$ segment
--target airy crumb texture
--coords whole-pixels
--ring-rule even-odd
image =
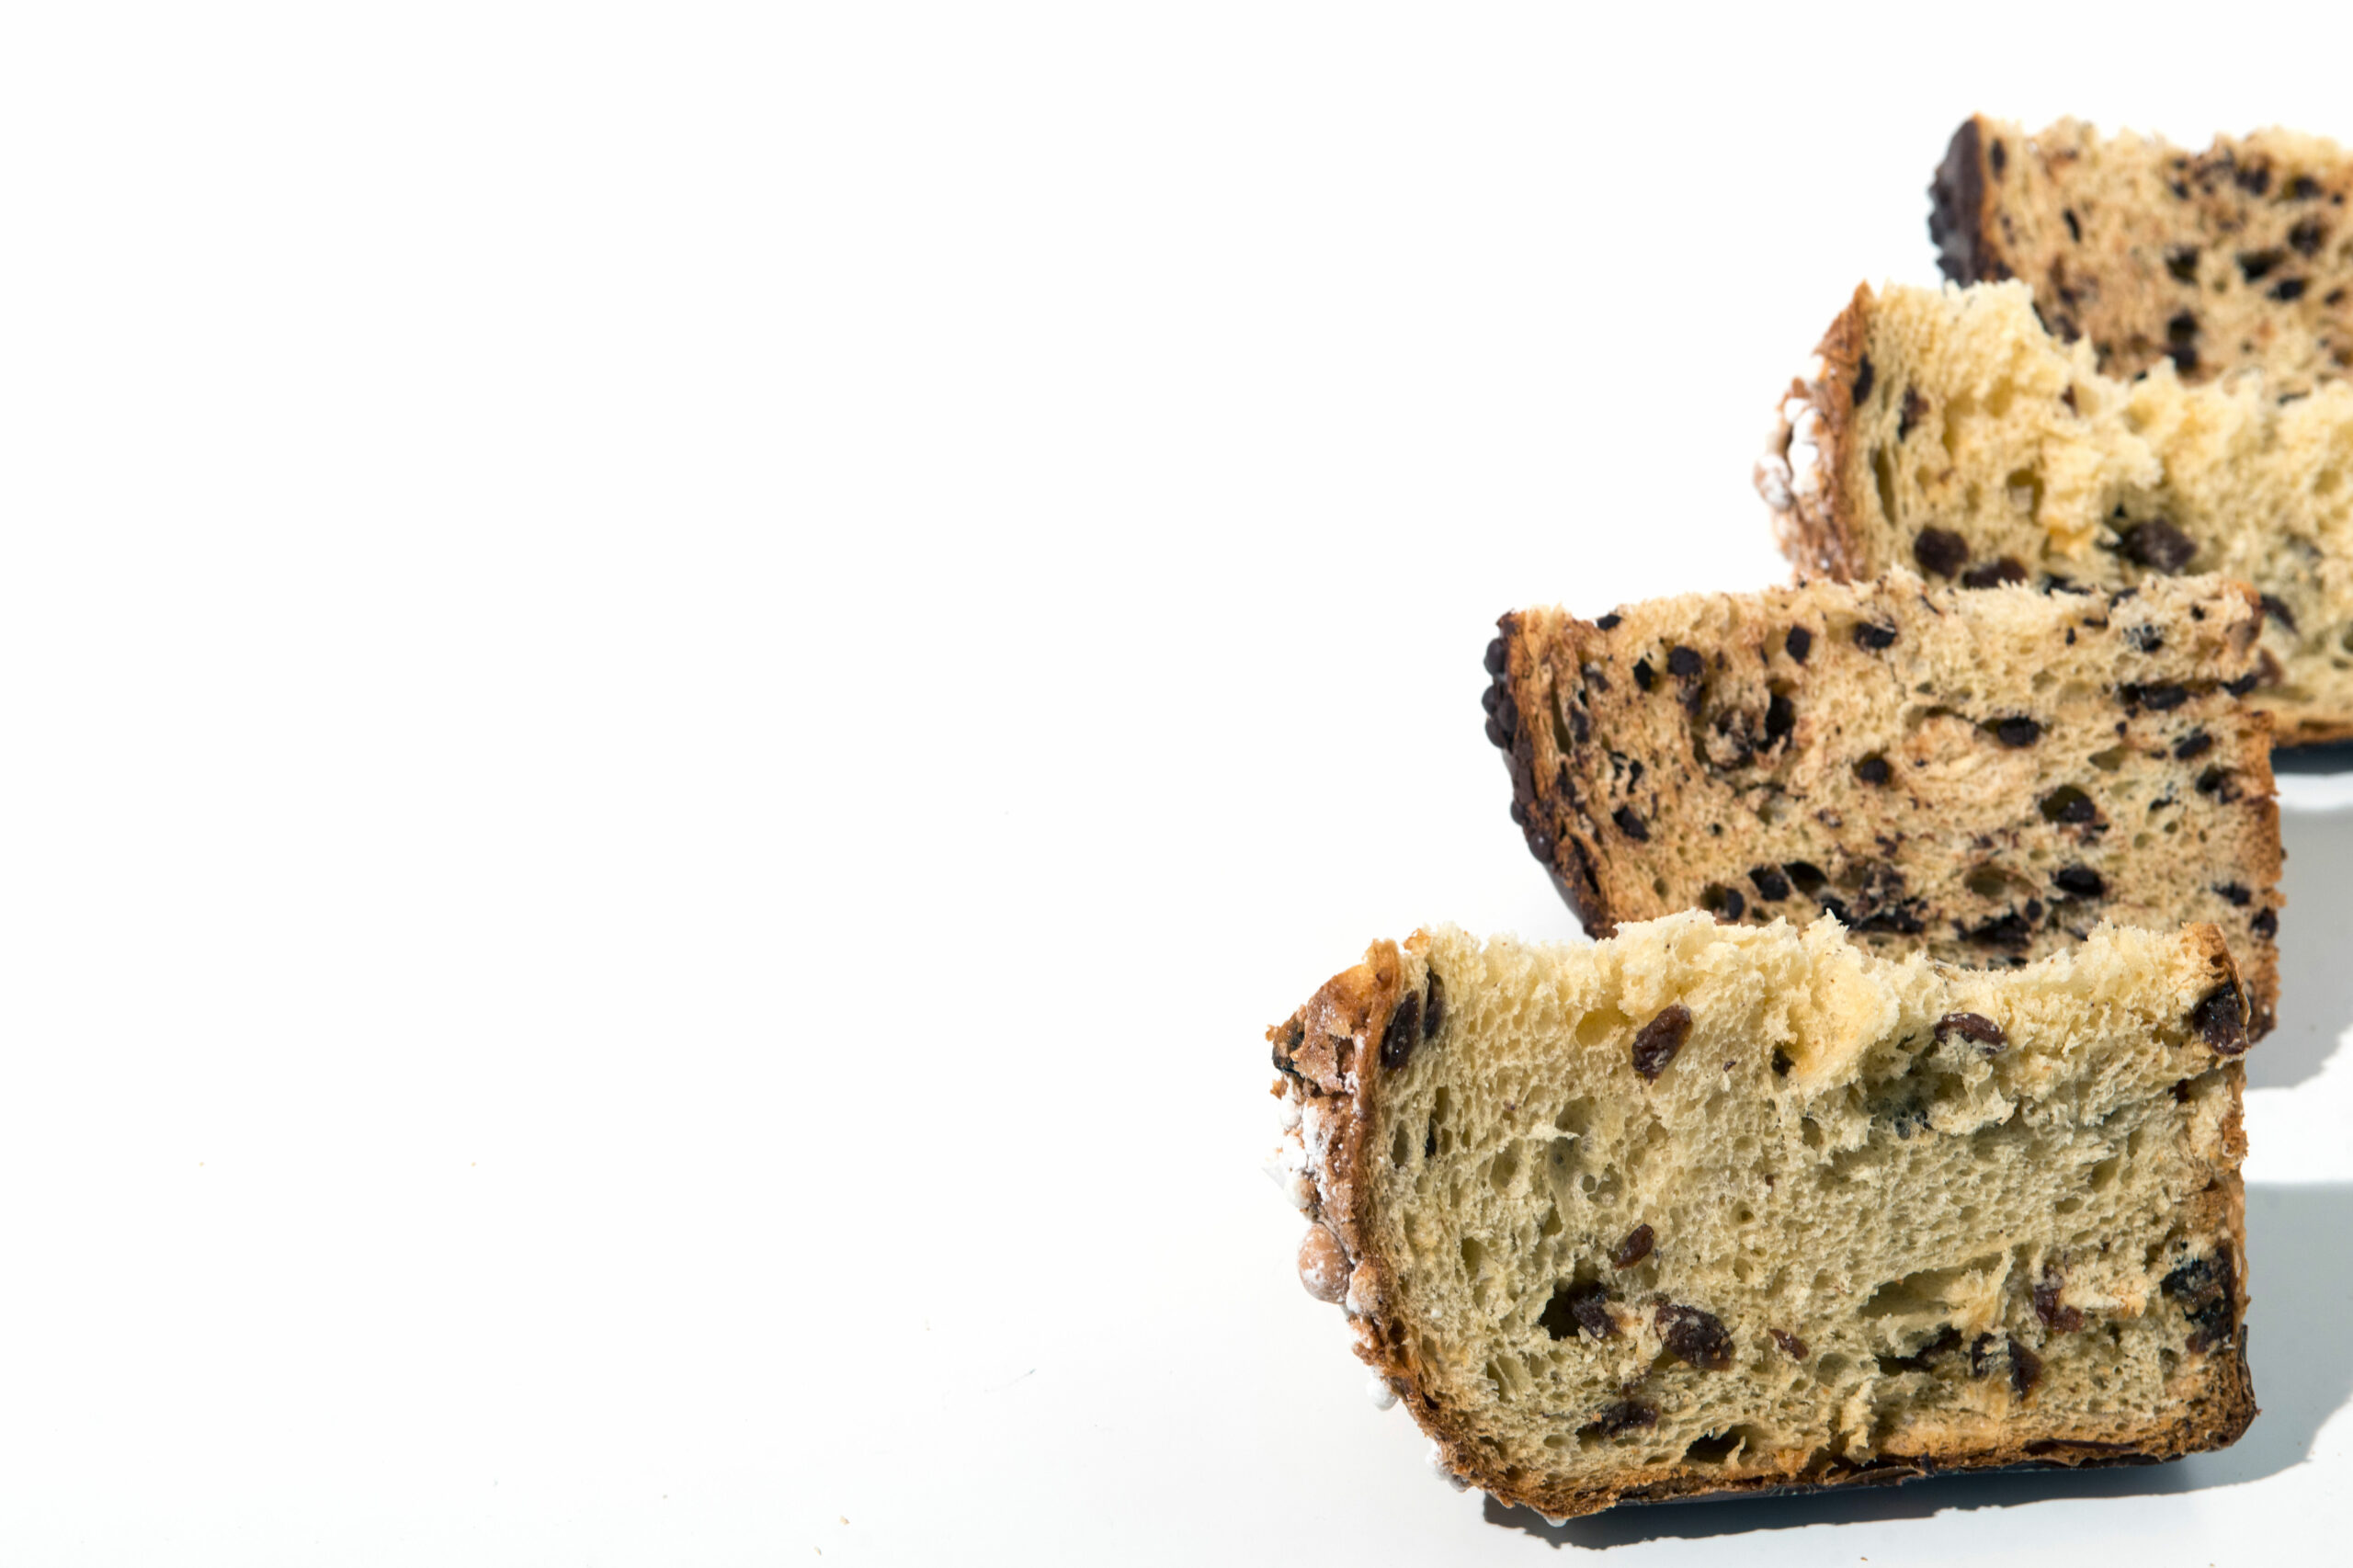
[[[1311,1225],[1300,1254],[1302,1283],[1351,1318],[1358,1352],[1402,1398],[1453,1471],[1504,1501],[1563,1517],[1643,1497],[1896,1480],[1951,1468],[2140,1462],[2228,1445],[2256,1414],[2243,1350],[2242,998],[2219,934],[2204,926],[2167,936],[2114,927],[2021,971],[1985,972],[1868,955],[1829,922],[1738,928],[1687,912],[1585,948],[1480,942],[1450,927],[1380,944],[1270,1033],[1287,1127],[1282,1160]]]
[[[2284,400],[2258,371],[2206,386],[2187,385],[2168,362],[2130,383],[2098,374],[2086,344],[2065,351],[2043,329],[2021,283],[1961,290],[1860,289],[1821,344],[1819,369],[1792,385],[1758,478],[1784,549],[1802,569],[1861,579],[1899,564],[1961,584],[2024,580],[2120,588],[2178,574],[2214,572],[2254,584],[2268,614],[2256,703],[2277,716],[2284,744],[2353,736],[2353,382],[2336,381]]]
[[[2104,139],[2085,123],[2064,119],[2038,134],[1980,116],[1958,129],[1931,186],[1930,230],[1945,274],[1961,284],[2018,278],[2030,286],[2044,318],[2064,340],[2084,342],[2102,372],[2125,379],[2167,362],[2190,382],[2254,366],[2267,373],[2275,393],[2306,391],[2353,365],[2353,224],[2347,209],[2353,163],[2334,142],[2276,129],[2217,141],[2201,153],[2128,133]]]
[[[1555,608],[1508,615],[1489,652],[1488,737],[1505,749],[1524,836],[1596,937],[1627,922],[1699,907],[1736,925],[1832,913],[1869,947],[1978,966],[2018,965],[2084,940],[2103,919],[2161,930],[2209,920],[2226,931],[2256,1001],[2258,1033],[2273,1017],[2280,854],[2266,718],[2245,703],[2260,609],[2244,585],[2211,577],[2160,579],[2119,596],[1934,588],[1901,571],[1870,584],[1816,583],[1750,595],[1693,595],[1631,605],[1589,624]]]

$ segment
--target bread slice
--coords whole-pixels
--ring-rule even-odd
[[[2273,129],[2193,153],[2129,133],[2103,139],[2089,125],[2065,119],[2035,135],[1980,115],[1961,125],[1932,183],[1930,229],[1945,275],[1962,284],[2018,278],[2031,287],[2045,321],[2065,341],[2085,340],[2103,373],[2126,380],[2167,361],[2190,383],[2247,367],[2261,367],[2278,392],[2305,391],[2353,365],[2353,159],[2329,141]]]
[[[1524,837],[1592,933],[1693,907],[1741,925],[1832,913],[1870,948],[1982,966],[2021,964],[2084,940],[2103,919],[2161,929],[2208,920],[2226,931],[2255,999],[2258,1034],[2274,1017],[2280,852],[2266,719],[2239,699],[2251,676],[2258,608],[2245,586],[2211,577],[2159,579],[2127,596],[2043,594],[2023,586],[1935,590],[1900,570],[1870,584],[1818,583],[1748,595],[1694,595],[1634,604],[1588,624],[1555,608],[1507,615],[1489,653],[1488,738],[1504,747]]]
[[[1901,562],[1945,581],[2058,580],[2114,590],[2183,572],[2216,572],[2255,584],[2269,614],[2257,704],[2277,715],[2286,744],[2353,736],[2353,382],[2337,381],[2282,402],[2258,371],[2209,386],[2188,386],[2166,363],[2130,384],[2097,373],[2085,346],[2064,351],[2042,329],[2023,285],[2013,283],[1940,291],[1859,289],[1821,343],[1819,369],[1792,385],[1758,480],[1784,549],[1802,569],[1863,579]]]
[[[1680,1494],[1877,1482],[1987,1466],[2116,1464],[2165,1459],[2233,1442],[2256,1413],[2243,1347],[2242,996],[2222,937],[2209,926],[2165,935],[2111,927],[2023,971],[1989,972],[1870,956],[1824,919],[1808,928],[1727,926],[1696,912],[1637,925],[1592,948],[1478,941],[1449,927],[1380,944],[1270,1033],[1287,1133],[1281,1172],[1312,1222],[1299,1254],[1302,1283],[1348,1313],[1358,1354],[1401,1396],[1450,1471],[1504,1501],[1562,1517]]]

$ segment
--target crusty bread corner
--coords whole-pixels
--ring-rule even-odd
[[[2003,127],[1980,115],[1972,115],[1956,129],[1930,185],[1930,238],[1938,249],[1939,268],[1947,278],[1962,284],[2009,278],[2014,275],[2014,263],[2001,251],[1997,207],[1992,184],[1987,177],[1988,148],[2003,146]]]
[[[1331,977],[1291,1017],[1267,1029],[1288,1149],[1289,1197],[1310,1222],[1297,1261],[1308,1294],[1341,1308],[1354,1335],[1354,1349],[1432,1440],[1434,1464],[1506,1506],[1530,1507],[1556,1521],[1628,1503],[1708,1494],[1781,1494],[1900,1483],[1940,1473],[2009,1468],[2075,1469],[2155,1463],[2231,1445],[2258,1413],[2245,1351],[2246,1296],[2244,1187],[2236,1172],[2246,1145],[2237,1105],[2245,1073],[2234,1058],[2248,1047],[2242,1032],[2211,1048],[2226,1072],[2233,1107],[2217,1131],[2229,1172],[2193,1201],[2184,1227],[2226,1240],[2228,1343],[2208,1360],[2206,1380],[2154,1419],[2107,1427],[2098,1435],[2028,1432],[1989,1444],[1972,1436],[1911,1452],[1833,1460],[1827,1469],[1726,1478],[1682,1463],[1618,1484],[1565,1492],[1539,1476],[1508,1473],[1494,1465],[1463,1414],[1433,1397],[1398,1298],[1393,1269],[1374,1241],[1380,1226],[1377,1142],[1390,1068],[1443,1030],[1446,999],[1428,963],[1433,934],[1422,929],[1403,943],[1375,941],[1360,964]],[[2245,1005],[2244,988],[2220,930],[2196,925],[2182,931],[2182,971]],[[1631,934],[1667,944],[1707,917],[1686,914],[1632,928]],[[1752,931],[1716,934],[1747,940],[1779,934]]]
[[[1802,575],[1811,572],[1846,582],[1876,574],[1841,476],[1851,458],[1857,380],[1864,358],[1872,295],[1868,284],[1859,284],[1850,301],[1826,330],[1804,374],[1793,380],[1778,405],[1766,452],[1755,469],[1755,484],[1770,511],[1777,543]]]

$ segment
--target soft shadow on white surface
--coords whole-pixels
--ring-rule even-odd
[[[2279,827],[2287,859],[2280,884],[2287,902],[2279,917],[2279,1002],[2277,1028],[2245,1059],[2248,1089],[2290,1087],[2315,1077],[2353,1020],[2353,964],[2345,960],[2344,934],[2353,927],[2353,810],[2321,812],[2282,810]]]
[[[1815,1526],[1927,1518],[1945,1511],[2013,1507],[2045,1501],[2150,1496],[2260,1482],[2303,1462],[2325,1422],[2353,1397],[2353,1341],[2345,1335],[2347,1298],[2353,1298],[2353,1185],[2250,1187],[2247,1195],[2247,1246],[2251,1272],[2247,1347],[2262,1413],[2234,1448],[2163,1465],[2071,1471],[2023,1471],[1947,1477],[1803,1496],[1625,1506],[1555,1527],[1530,1511],[1485,1502],[1486,1522],[1535,1535],[1554,1545],[1598,1549],[1663,1539],[1697,1539]]]

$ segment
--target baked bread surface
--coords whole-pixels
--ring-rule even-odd
[[[1959,127],[1931,185],[1930,233],[1945,276],[1963,284],[2018,278],[2031,288],[2045,322],[2066,342],[2084,341],[2100,371],[2125,380],[2166,362],[2192,383],[2253,366],[2265,371],[2277,393],[2302,391],[2343,374],[2353,358],[2353,160],[2330,141],[2276,129],[2217,140],[2201,153],[2130,133],[2103,137],[2088,125],[2067,119],[2030,136],[2021,127],[1977,115]]]
[[[1402,1398],[1450,1471],[1504,1501],[1566,1517],[1629,1499],[1906,1479],[1938,1470],[2151,1461],[2230,1443],[2256,1413],[2243,1350],[2242,994],[2222,940],[2210,926],[2161,935],[2113,927],[2019,972],[1873,958],[1824,919],[1808,928],[1727,926],[1687,912],[1588,948],[1484,943],[1448,927],[1380,944],[1271,1031],[1293,1198],[1312,1221],[1299,1259],[1307,1290],[1347,1311],[1359,1354]]]
[[[2267,718],[2247,705],[2260,608],[2245,586],[2212,577],[2162,578],[2117,596],[1930,586],[1901,570],[1867,584],[1820,582],[1746,595],[1689,595],[1631,605],[1588,623],[1556,608],[1507,615],[1489,653],[1488,737],[1504,748],[1524,837],[1594,935],[1687,908],[1747,926],[1831,912],[1868,948],[1979,966],[2016,966],[2085,940],[2103,919],[2163,930],[2202,920],[2223,929],[2254,997],[2258,1035],[2274,1017],[2280,852]]]
[[[1953,290],[1860,288],[1824,336],[1810,373],[1792,383],[1757,478],[1783,549],[1802,570],[1859,580],[1900,564],[1948,584],[2018,580],[2122,589],[2166,576],[2211,571],[2254,584],[2267,612],[2256,703],[2277,717],[2282,744],[2353,737],[2353,382],[2335,381],[2284,397],[2261,370],[2203,386],[2187,382],[2167,361],[2130,383],[2099,373],[2086,344],[2064,349],[2044,331],[2024,285],[2016,282]]]

